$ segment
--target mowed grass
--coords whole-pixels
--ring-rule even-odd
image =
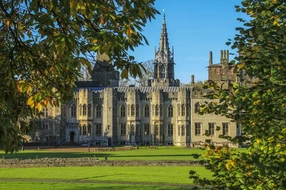
[[[92,183],[57,183],[35,182],[31,183],[27,182],[0,182],[0,189],[19,190],[19,189],[24,190],[29,190],[33,189],[38,190],[52,190],[50,189],[57,190],[179,190],[190,189],[191,187],[166,186],[157,185],[125,184],[114,184]]]
[[[16,190],[20,189],[24,190],[35,189],[39,190],[44,189],[73,190],[90,190],[88,189],[113,190],[121,189],[128,190],[138,189],[147,190],[164,190],[162,189],[179,190],[190,189],[192,186],[192,180],[189,179],[189,170],[195,170],[203,177],[208,178],[212,178],[212,173],[203,167],[179,166],[164,167],[160,166],[116,167],[107,167],[95,166],[93,167],[59,167],[23,168],[0,168],[0,189]],[[197,155],[201,154],[203,150],[199,149],[192,149],[179,147],[162,147],[155,149],[141,147],[140,149],[126,150],[120,150],[105,152],[96,152],[91,147],[91,153],[84,149],[80,152],[60,152],[60,149],[56,151],[44,150],[29,150],[21,151],[16,154],[6,154],[0,151],[0,158],[6,159],[17,158],[21,159],[50,158],[61,158],[97,157],[101,160],[105,155],[110,160],[197,160]],[[237,149],[240,151],[246,151],[246,149]]]
[[[196,171],[204,177],[211,178],[211,173],[202,167],[147,167],[141,166],[139,167],[64,167],[42,168],[4,168],[0,169],[0,189],[34,189],[32,188],[41,189],[116,189],[189,189],[192,182],[189,178],[189,172],[191,169]]]
[[[85,152],[51,152],[47,149],[38,151],[39,150],[27,150],[12,154],[6,154],[2,151],[0,151],[0,158],[10,159],[12,158],[27,159],[44,158],[48,157],[49,158],[68,158],[91,157],[98,157],[99,159],[107,156],[109,160],[194,160],[198,159],[197,156],[201,154],[202,150],[197,148],[193,149],[187,148],[181,148],[173,147],[165,148],[167,147],[155,149],[148,148],[142,147],[144,148],[129,150],[121,150],[102,152],[98,151],[94,151],[94,148],[91,148],[89,153],[87,147]]]

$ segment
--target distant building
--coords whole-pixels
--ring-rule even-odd
[[[224,117],[213,114],[204,115],[200,115],[196,112],[200,109],[200,104],[207,100],[203,97],[208,91],[190,87],[180,87],[180,81],[175,78],[174,65],[174,48],[170,51],[169,46],[165,15],[164,16],[159,48],[155,50],[154,71],[154,77],[148,81],[148,87],[137,87],[133,86],[125,87],[119,87],[119,72],[114,70],[107,62],[109,58],[100,54],[97,58],[97,62],[94,68],[91,81],[79,81],[75,90],[74,99],[65,105],[61,105],[61,109],[50,107],[46,109],[56,110],[58,111],[51,111],[51,117],[58,117],[61,121],[56,122],[59,126],[55,126],[57,134],[52,138],[62,137],[67,143],[92,141],[94,144],[108,146],[133,144],[134,145],[165,145],[186,146],[199,144],[207,139],[217,144],[228,143],[227,141],[219,138],[219,135],[226,135],[233,136],[240,135],[240,130],[235,123]],[[221,51],[221,58],[220,63],[216,64],[212,63],[212,53],[210,53],[209,74],[209,80],[213,80],[225,86],[237,79],[233,72],[233,68],[228,66],[228,51]],[[54,130],[45,124],[47,117],[42,119],[43,123],[39,129],[34,133],[45,134],[37,139],[35,134],[33,140],[41,140],[48,141],[50,136],[49,130]],[[210,136],[204,136],[206,130],[209,132]],[[216,126],[220,126],[220,130],[216,131]],[[194,77],[192,77],[192,83],[194,83]],[[47,133],[41,133],[44,129]]]

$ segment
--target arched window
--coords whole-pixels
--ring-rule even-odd
[[[200,105],[198,101],[195,105],[195,111],[196,113],[200,111]]]
[[[168,117],[173,117],[173,106],[171,105],[169,105],[168,110]]]
[[[131,134],[129,135],[135,135],[135,130],[134,125],[131,125],[131,129],[130,130]]]
[[[185,104],[182,104],[181,108],[182,108],[181,114],[183,115],[181,116],[185,116],[186,112],[186,111],[185,107],[186,108]]]
[[[96,116],[97,118],[101,118],[101,117],[102,113],[101,115],[102,110],[101,112],[101,107],[102,106],[98,105],[96,107]]]
[[[79,126],[79,135],[82,135],[82,128],[83,127]]]
[[[178,111],[177,115],[180,116],[181,107],[179,103],[178,106],[177,113]]]
[[[182,127],[178,126],[178,136],[182,135],[181,134],[181,128]]]
[[[157,104],[155,107],[155,116],[158,116],[159,114],[159,106]]]
[[[70,113],[71,117],[76,117],[76,107],[73,103],[70,108]]]
[[[134,116],[135,112],[135,106],[133,105],[131,105],[131,116]]]
[[[120,115],[121,117],[125,117],[125,111],[126,113],[125,106],[123,104],[120,108]]]
[[[136,104],[136,117],[139,117],[139,106],[140,105]]]
[[[80,107],[80,116],[82,116],[82,105],[78,106]]]
[[[84,104],[83,107],[83,116],[86,116],[86,110],[87,112],[86,108],[86,104]]]
[[[87,130],[86,132],[86,127],[87,126],[83,125],[83,135],[86,135]]]
[[[91,136],[91,125],[89,123],[88,127],[88,131],[87,135],[90,136]]]
[[[92,114],[91,113],[91,104],[88,104],[88,115],[90,118]]]
[[[150,109],[148,105],[146,105],[144,109],[144,115],[145,117],[149,117],[150,115],[150,110],[148,109]]]
[[[159,109],[160,107],[159,111],[160,109],[160,115],[162,118],[163,114],[163,108],[161,103]]]

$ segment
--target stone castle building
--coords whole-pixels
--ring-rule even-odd
[[[165,16],[164,17],[160,39],[159,48],[155,51],[154,70],[154,77],[148,81],[148,87],[137,87],[133,86],[125,87],[119,87],[119,72],[114,70],[108,63],[108,57],[102,55],[98,55],[96,64],[93,70],[91,81],[79,81],[75,90],[74,99],[65,105],[61,105],[62,109],[49,107],[49,111],[44,109],[45,115],[37,132],[38,134],[45,131],[54,131],[53,135],[53,139],[61,138],[67,142],[85,142],[90,141],[95,145],[111,146],[118,145],[164,145],[187,146],[194,144],[198,144],[208,139],[214,143],[229,143],[225,140],[219,138],[219,135],[226,135],[233,136],[240,135],[240,129],[235,123],[224,117],[212,114],[205,115],[201,115],[197,113],[201,103],[206,102],[204,96],[208,90],[197,89],[194,87],[182,87],[179,80],[175,78],[174,65],[174,47],[170,52]],[[210,59],[208,68],[209,72],[209,79],[224,85],[237,79],[233,72],[233,68],[228,66],[229,59],[229,55],[228,51],[221,51],[221,58],[219,64],[213,64],[212,55],[210,51]],[[61,121],[56,120],[60,127],[54,125],[46,118],[57,118]],[[38,140],[48,140],[52,137],[48,134],[41,138],[38,136]],[[221,130],[217,131],[215,126],[220,126]],[[204,135],[206,130],[211,136]],[[192,77],[192,84],[194,84],[194,77]]]

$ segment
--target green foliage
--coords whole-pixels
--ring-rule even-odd
[[[286,108],[286,90],[285,86],[286,82],[285,78],[286,74],[286,53],[285,45],[286,39],[285,35],[286,29],[286,2],[275,0],[242,0],[242,6],[236,6],[237,11],[245,13],[250,17],[249,21],[238,19],[244,23],[244,27],[237,28],[238,33],[235,37],[231,47],[238,50],[239,54],[235,59],[236,61],[235,70],[238,76],[239,82],[230,85],[228,89],[221,89],[210,81],[210,85],[214,90],[208,97],[219,100],[218,104],[211,103],[203,107],[203,113],[214,113],[222,115],[232,119],[238,123],[242,129],[242,136],[228,139],[235,143],[243,142],[249,144],[248,153],[237,152],[226,147],[219,147],[207,146],[207,152],[204,157],[209,164],[207,168],[214,172],[214,180],[204,180],[192,172],[191,177],[195,179],[197,183],[210,185],[217,189],[285,189],[286,185],[286,122],[285,118]]]
[[[59,107],[60,101],[71,100],[73,93],[73,88],[80,75],[81,67],[87,67],[91,72],[91,63],[95,61],[96,52],[107,54],[111,59],[110,64],[122,71],[122,78],[128,77],[128,72],[132,77],[141,76],[141,66],[134,61],[134,57],[129,55],[128,51],[144,42],[148,43],[142,32],[147,21],[152,19],[158,12],[154,7],[154,0],[89,0],[85,1],[79,0],[54,0],[50,1],[34,0],[18,0],[14,1],[2,0],[0,4],[0,79],[1,83],[0,90],[0,143],[7,152],[13,152],[22,141],[21,134],[33,126],[27,122],[27,118],[32,118],[48,104]]]

